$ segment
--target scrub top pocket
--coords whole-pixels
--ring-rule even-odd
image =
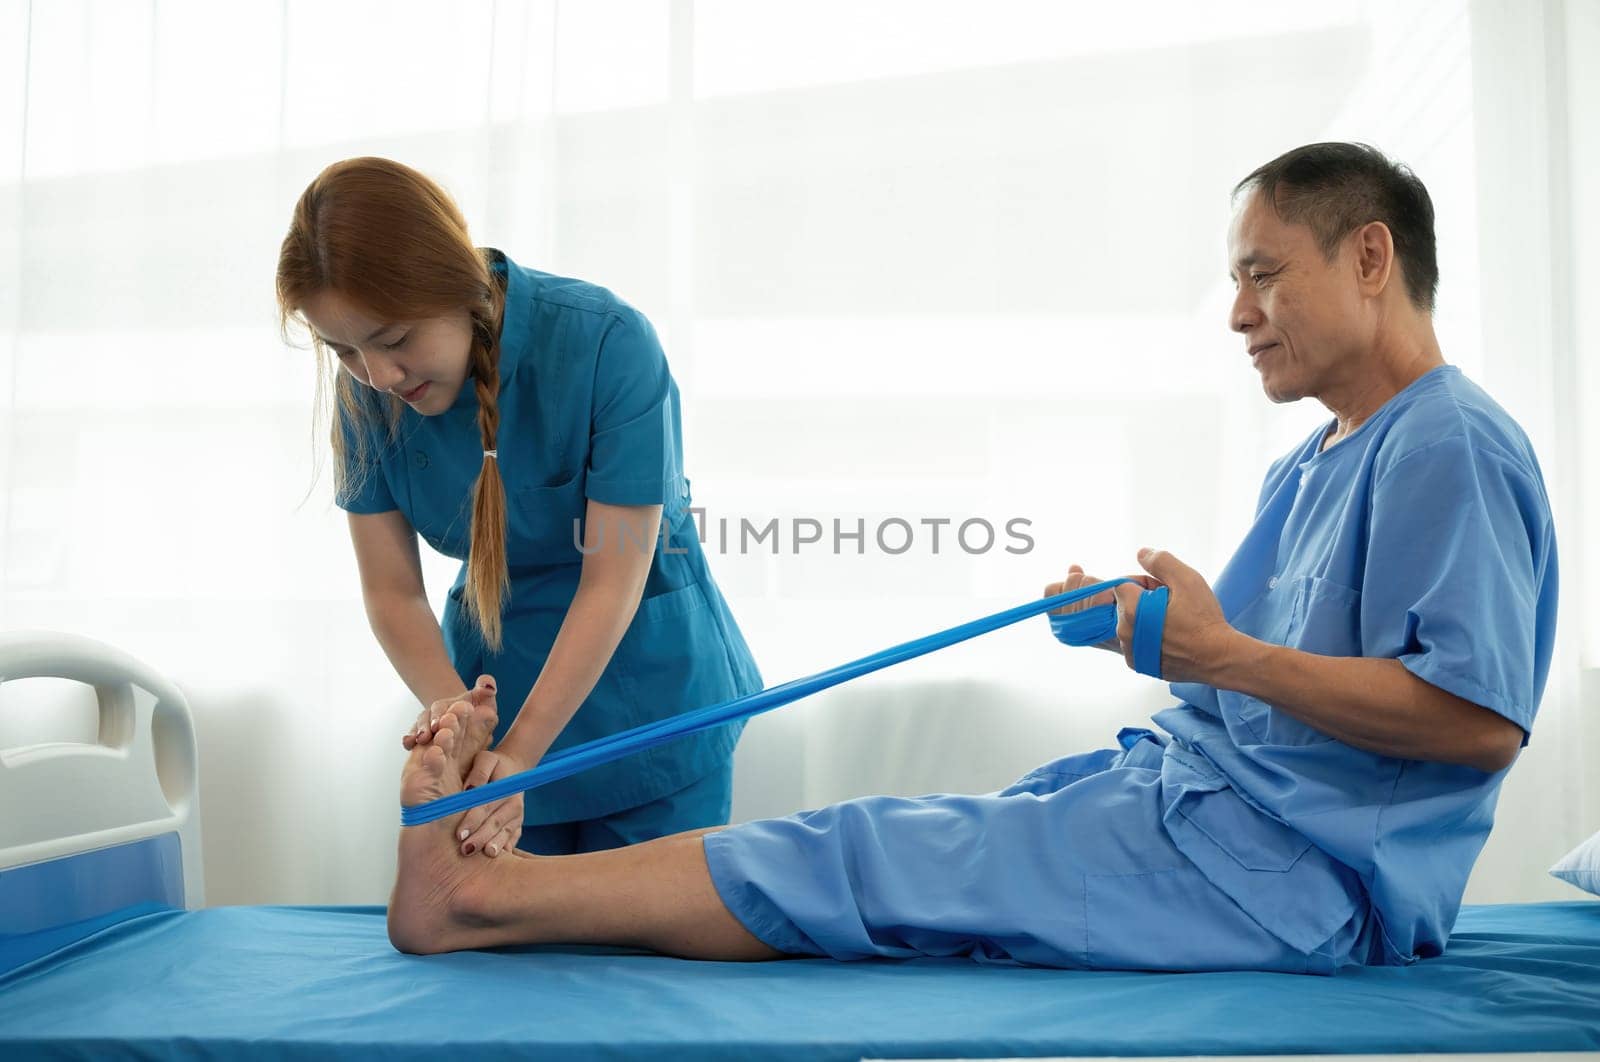
[[[701,585],[694,583],[669,592],[643,599],[638,608],[637,621],[648,625],[682,616],[706,607],[707,603]]]
[[[507,518],[508,523],[507,548],[509,562],[515,566],[547,566],[565,559],[574,562],[583,559],[578,546],[582,541],[586,501],[584,494],[584,477],[581,472],[556,485],[518,488],[508,491]]]
[[[622,686],[635,703],[641,718],[652,720],[732,699],[741,694],[728,654],[727,644],[713,618],[703,586],[693,583],[642,601],[613,658],[620,665]]]

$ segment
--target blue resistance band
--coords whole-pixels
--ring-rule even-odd
[[[402,826],[419,825],[508,797],[701,730],[757,715],[858,677],[1090,597],[1132,580],[1114,579],[1047,597],[877,652],[847,664],[718,704],[689,711],[550,754],[533,768],[475,788],[402,809]],[[1168,588],[1142,591],[1135,617],[1133,641],[1134,667],[1142,673],[1159,679],[1162,637],[1168,600]],[[1117,622],[1116,605],[1112,603],[1050,618],[1054,636],[1073,646],[1094,645],[1114,637]]]

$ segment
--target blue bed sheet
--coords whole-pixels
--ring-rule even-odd
[[[607,949],[521,948],[428,957],[400,956],[387,943],[382,908],[241,907],[144,913],[0,974],[0,1058],[98,1057],[110,1047],[147,1057],[404,1059],[458,1057],[717,1059],[856,1059],[860,1057],[1546,1051],[1600,1049],[1600,902],[1466,907],[1445,956],[1407,968],[1362,968],[1327,977],[1239,973],[1169,975],[987,966],[953,960],[842,963],[810,959],[757,964],[694,962]]]

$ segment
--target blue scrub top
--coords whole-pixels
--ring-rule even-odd
[[[1557,555],[1549,504],[1531,444],[1507,413],[1453,366],[1443,366],[1414,381],[1343,441],[1323,451],[1324,427],[1270,468],[1261,494],[1256,521],[1214,588],[1230,623],[1253,637],[1318,654],[1394,658],[1423,680],[1506,717],[1529,732],[1548,674],[1556,621]],[[1441,953],[1456,916],[1467,877],[1488,834],[1504,771],[1490,775],[1466,766],[1391,758],[1352,748],[1258,699],[1198,684],[1173,684],[1170,690],[1185,702],[1153,717],[1174,736],[1162,767],[1170,804],[1164,821],[1178,846],[1263,926],[1306,952],[1328,938],[1367,901],[1378,919],[1368,962],[1401,963]]]
[[[639,609],[595,688],[551,747],[552,751],[762,688],[755,662],[710,572],[698,539],[683,465],[678,391],[653,328],[644,316],[603,287],[522,267],[490,250],[492,267],[507,278],[499,357],[498,460],[507,494],[507,550],[511,589],[503,608],[503,651],[490,654],[462,607],[465,563],[448,595],[442,626],[451,660],[466,686],[483,670],[496,676],[502,705],[501,738],[540,672],[576,590],[583,557],[578,548],[587,499],[625,507],[661,504],[670,539],[658,545]],[[426,417],[404,406],[394,440],[382,426],[381,395],[357,386],[376,469],[336,503],[356,514],[398,510],[435,550],[464,561],[468,555],[472,489],[483,463],[476,391],[470,380],[447,412]],[[727,762],[743,723],[710,730],[531,791],[525,797],[525,822],[536,824],[594,819],[637,806],[684,788]]]

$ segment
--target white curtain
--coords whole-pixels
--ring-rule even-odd
[[[432,174],[457,196],[479,241],[531,265],[604,283],[653,317],[683,391],[688,469],[706,516],[713,566],[771,683],[1035,596],[1074,560],[1105,576],[1130,571],[1138,545],[1166,547],[1214,577],[1246,525],[1264,467],[1326,415],[1314,403],[1271,407],[1226,326],[1228,189],[1251,168],[1293,145],[1327,138],[1368,140],[1413,166],[1435,197],[1443,277],[1437,326],[1448,357],[1497,395],[1534,435],[1557,510],[1564,580],[1562,643],[1532,746],[1508,782],[1499,827],[1468,894],[1475,901],[1560,896],[1544,868],[1600,823],[1597,726],[1579,711],[1600,643],[1582,529],[1597,527],[1597,437],[1579,412],[1596,398],[1597,323],[1578,295],[1596,285],[1597,214],[1578,192],[1598,172],[1595,4],[1457,0],[1345,5],[999,3],[483,0],[460,4],[0,0],[0,476],[1,626],[66,629],[110,641],[171,674],[188,693],[199,724],[206,869],[211,902],[382,902],[392,869],[400,731],[416,710],[367,630],[343,519],[313,461],[311,355],[278,342],[271,272],[295,196],[328,161],[387,154]],[[992,790],[1044,758],[1098,746],[1169,699],[1106,654],[1058,648],[1039,621],[923,659],[754,721],[738,753],[735,818],[772,814],[861,793]],[[88,733],[83,694],[37,680],[0,689],[0,745]],[[776,521],[780,540],[739,549],[739,523]],[[436,604],[454,563],[429,555],[424,567]],[[963,550],[954,529],[978,518],[1000,531],[987,551],[978,524]],[[1006,552],[1011,519],[1027,520],[1031,551]],[[824,540],[795,546],[795,520],[818,520]],[[833,522],[866,535],[833,550]]]

